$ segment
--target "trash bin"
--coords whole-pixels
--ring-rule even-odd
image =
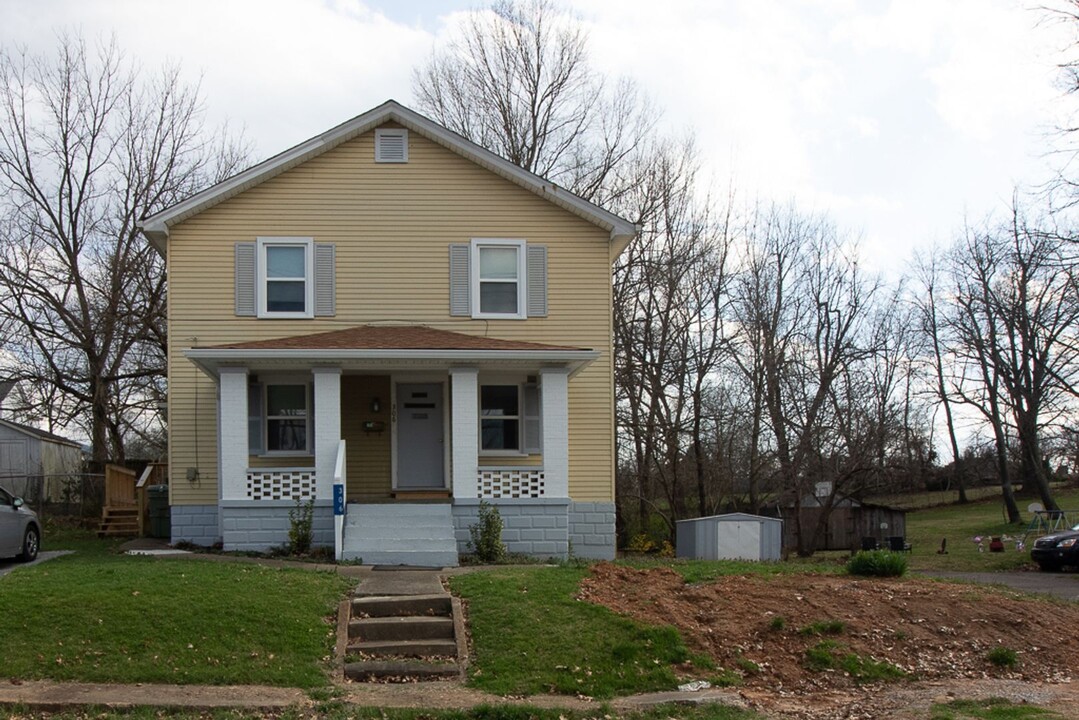
[[[149,537],[169,539],[171,535],[171,520],[169,502],[168,485],[156,485],[147,487],[148,501]]]

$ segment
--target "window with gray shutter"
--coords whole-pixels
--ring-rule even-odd
[[[546,317],[548,313],[547,292],[547,246],[527,244],[526,268],[527,278],[527,316],[532,317]]]
[[[236,243],[235,248],[235,315],[240,316],[256,316],[256,243]]]
[[[314,315],[330,317],[335,316],[335,245],[331,243],[315,243],[315,272],[314,276],[315,288],[315,302]]]
[[[530,382],[523,385],[523,434],[522,451],[531,454],[538,454],[542,452],[541,416],[540,403],[540,389],[538,385]]]
[[[470,246],[466,244],[451,244],[449,248],[450,286],[450,316],[471,316],[471,303],[470,290],[471,286],[470,265]]]
[[[258,383],[248,383],[248,408],[249,454],[254,455],[260,454],[264,451],[262,427],[263,420],[262,405],[262,385]]]

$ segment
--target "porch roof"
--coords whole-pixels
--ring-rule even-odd
[[[211,376],[216,376],[222,366],[240,366],[256,369],[301,369],[319,366],[335,366],[351,370],[424,370],[471,366],[487,369],[516,369],[537,370],[542,367],[566,367],[574,374],[600,356],[596,350],[470,335],[419,325],[363,325],[340,330],[256,341],[186,349],[183,354]]]

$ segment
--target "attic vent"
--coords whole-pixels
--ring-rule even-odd
[[[408,129],[390,129],[376,129],[375,138],[376,143],[375,158],[376,162],[385,163],[403,163],[408,162]]]

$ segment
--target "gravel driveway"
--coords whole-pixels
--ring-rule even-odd
[[[985,584],[995,584],[1030,593],[1048,594],[1066,600],[1079,602],[1079,572],[1059,572],[1055,573],[1035,571],[982,573],[935,571],[922,573],[926,576],[960,580]]]

